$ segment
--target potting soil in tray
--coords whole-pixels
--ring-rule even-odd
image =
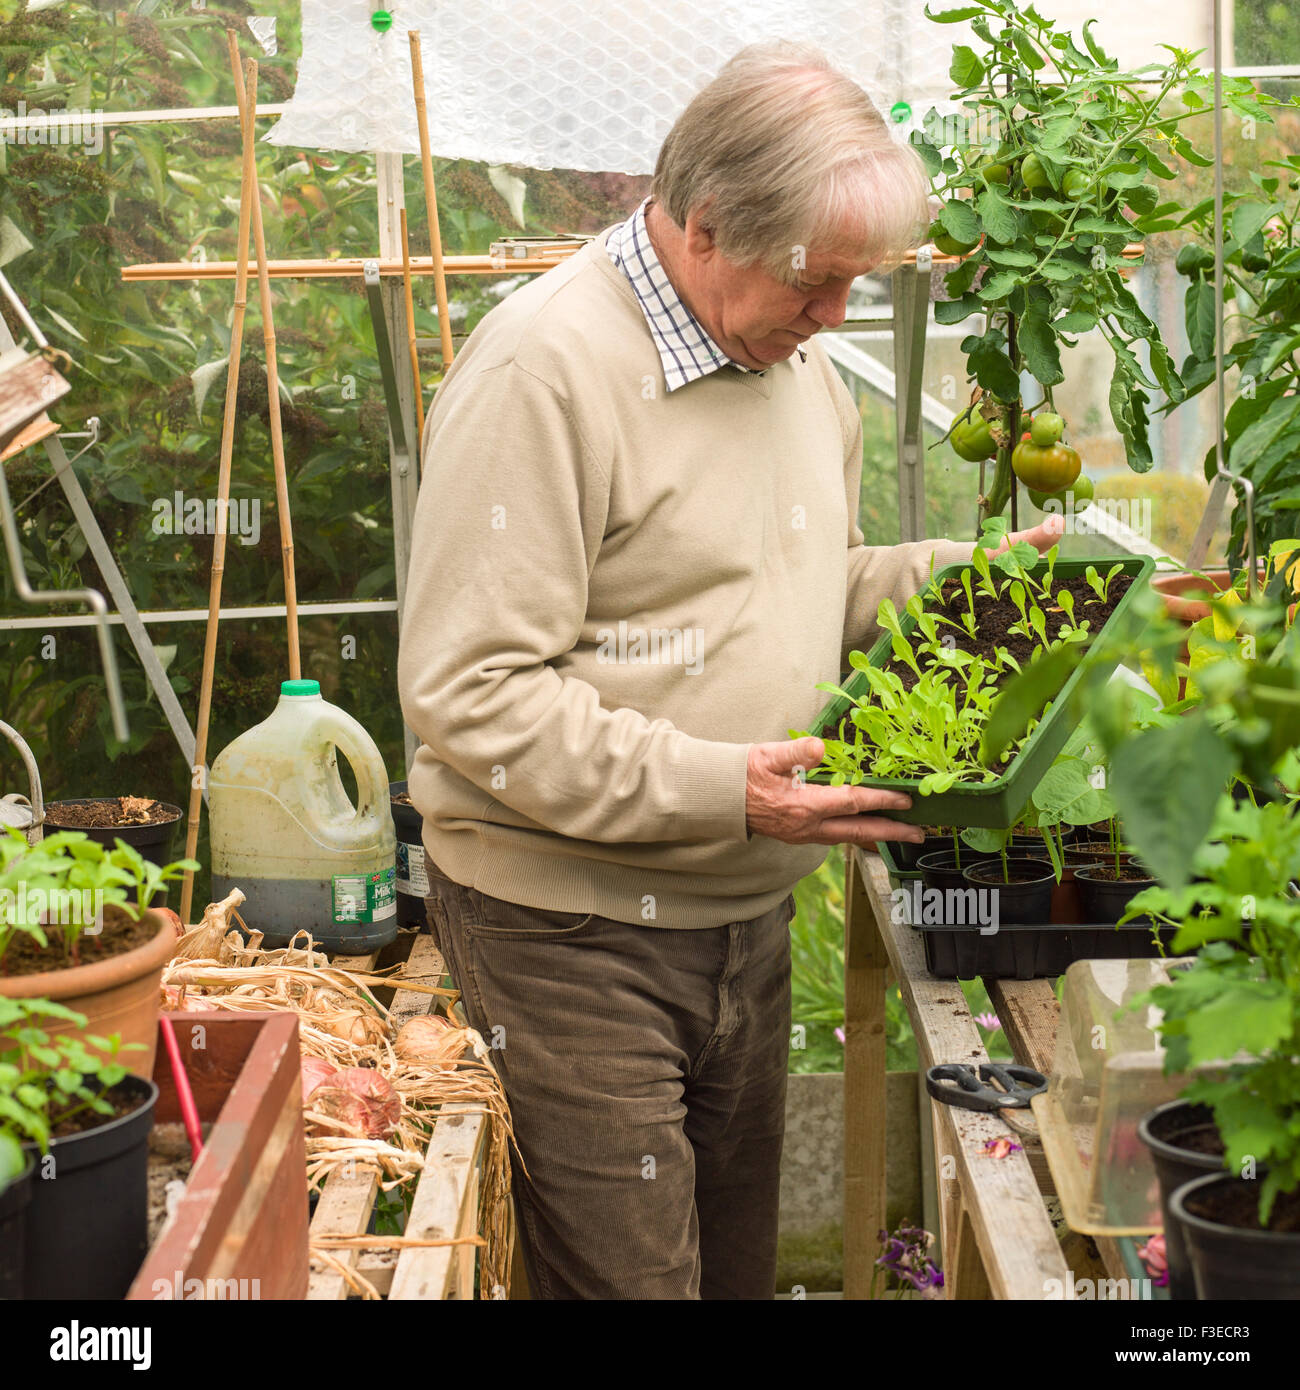
[[[138,1089],[128,1080],[103,1092],[100,1098],[111,1107],[111,1115],[87,1106],[54,1125],[51,1130],[51,1138],[64,1138],[98,1128],[117,1118],[125,1116],[140,1108],[141,1098]]]
[[[1009,599],[992,597],[972,587],[977,629],[973,638],[961,625],[961,615],[968,611],[963,587],[957,579],[948,579],[942,583],[943,604],[927,605],[927,610],[952,621],[958,626],[943,628],[944,637],[951,637],[953,648],[992,661],[998,648],[1005,650],[1023,667],[1039,648],[1038,642],[1007,630],[1020,621],[1020,613]],[[1090,634],[1095,638],[1134,581],[1130,575],[1118,574],[1112,582],[1105,602],[1100,601],[1084,577],[1054,578],[1051,587],[1053,597],[1062,590],[1069,591],[1074,601],[1075,623],[1090,622]],[[884,667],[900,677],[906,689],[911,689],[919,677],[904,663],[893,657]],[[1060,626],[1069,621],[1064,611],[1050,604],[1044,610],[1048,620],[1048,636],[1057,636],[1052,625]],[[1001,765],[993,764],[994,770],[1001,770]]]
[[[953,649],[992,661],[998,648],[1005,650],[1023,668],[1039,648],[1038,642],[1007,630],[1021,621],[1019,612],[1009,599],[996,599],[973,588],[977,630],[973,638],[961,625],[961,615],[968,611],[963,587],[957,579],[948,579],[942,584],[943,604],[927,604],[925,610],[951,620],[958,625],[941,629]],[[1111,583],[1106,602],[1101,602],[1085,578],[1055,579],[1051,586],[1054,595],[1064,589],[1073,597],[1076,624],[1088,619],[1094,639],[1134,581],[1130,575],[1118,574]],[[882,668],[898,676],[905,690],[911,690],[919,678],[906,662],[892,657]],[[1052,622],[1059,626],[1069,621],[1063,610],[1046,607],[1049,636],[1055,637]],[[816,731],[819,737],[839,738],[838,719]],[[1005,771],[1006,762],[990,763],[993,772]],[[1005,683],[1013,673],[1009,669],[998,684]]]
[[[43,948],[25,931],[16,932],[0,963],[0,975],[23,976],[91,964],[126,953],[151,942],[158,933],[158,922],[143,916],[135,920],[117,906],[109,904],[103,911],[103,931],[93,934],[84,932],[78,936],[70,953],[66,948],[59,926],[44,927],[49,944]]]
[[[1068,966],[1079,960],[1145,959],[1159,955],[1150,927],[1142,924],[1118,926],[1103,924],[1039,925],[1000,924],[997,929],[984,935],[976,925],[912,925],[912,929],[922,935],[927,968],[934,977],[944,979],[973,979],[981,976],[1023,980],[1054,977],[1064,973]],[[1167,955],[1177,928],[1160,928],[1160,941]]]

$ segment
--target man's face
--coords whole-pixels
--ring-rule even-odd
[[[807,247],[794,286],[783,283],[759,266],[739,267],[718,252],[710,234],[688,217],[686,251],[693,270],[690,280],[692,307],[714,339],[730,358],[758,371],[790,357],[803,342],[824,327],[838,326],[844,319],[849,291],[854,279],[875,267],[841,238],[839,250]]]

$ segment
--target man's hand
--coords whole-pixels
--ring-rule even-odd
[[[867,813],[910,808],[912,799],[906,794],[860,787],[829,787],[805,784],[795,772],[817,766],[824,754],[823,740],[812,736],[793,741],[755,744],[749,748],[747,784],[747,824],[751,833],[794,844],[840,844],[869,845],[879,840],[919,843],[924,839],[923,829]]]
[[[1025,540],[1036,547],[1040,554],[1046,553],[1063,535],[1065,527],[1064,517],[1058,513],[1051,513],[1038,526],[1022,531],[1009,534],[993,554],[1000,554],[1007,550],[1011,544]]]

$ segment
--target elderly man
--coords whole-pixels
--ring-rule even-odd
[[[423,741],[409,778],[431,864],[430,918],[471,1022],[492,1045],[510,1104],[519,1155],[514,1184],[530,1286],[539,1298],[772,1298],[789,1033],[791,888],[836,844],[921,837],[883,814],[910,804],[895,793],[804,785],[796,771],[821,760],[819,739],[786,740],[821,707],[816,682],[839,678],[849,650],[869,642],[879,601],[904,602],[937,566],[969,558],[971,545],[942,541],[870,549],[857,526],[863,432],[856,405],[812,335],[842,321],[852,281],[916,240],[926,218],[926,182],[912,150],[894,141],[868,97],[813,49],[767,45],[744,51],[688,105],[661,148],[650,196],[632,216],[487,314],[448,373],[428,419],[398,672],[404,718]]]

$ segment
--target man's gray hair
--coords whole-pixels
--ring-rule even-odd
[[[759,264],[785,283],[797,281],[801,253],[855,250],[872,263],[889,263],[920,242],[929,223],[927,178],[922,163],[911,146],[896,139],[867,94],[813,45],[776,41],[743,48],[693,99],[670,130],[658,155],[651,194],[676,225],[684,228],[690,212],[702,215],[722,254],[739,265]]]

